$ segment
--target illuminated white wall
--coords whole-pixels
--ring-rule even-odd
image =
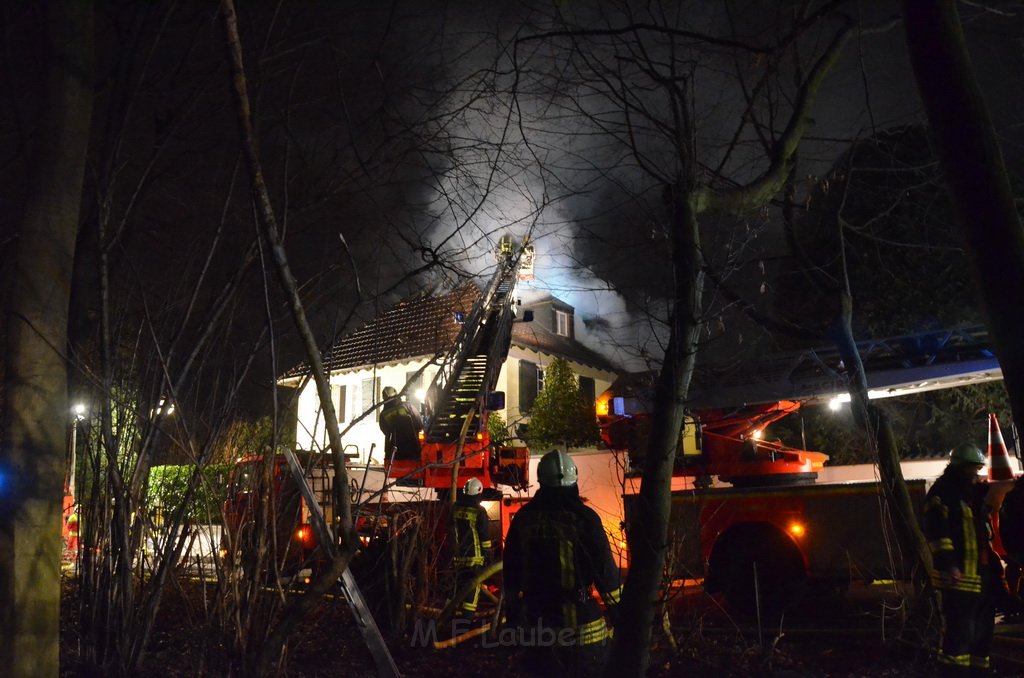
[[[378,424],[379,404],[381,400],[381,390],[388,385],[400,391],[405,385],[409,374],[417,371],[426,362],[422,361],[379,366],[375,369],[355,370],[331,373],[332,396],[338,399],[341,394],[339,387],[344,387],[344,415],[338,424],[346,454],[352,455],[353,463],[383,463],[383,437]],[[296,448],[302,450],[319,450],[327,448],[327,434],[315,385],[311,380],[305,386],[299,396],[297,408]],[[418,408],[419,403],[414,393],[410,392],[406,394],[406,401]],[[429,369],[422,383],[427,384],[434,374]]]
[[[344,417],[340,424],[343,445],[355,464],[383,464],[383,435],[380,431],[377,416],[379,409],[356,421],[367,409],[371,402],[380,403],[380,391],[389,385],[400,391],[405,385],[408,377],[426,364],[426,358],[413,361],[378,366],[374,369],[352,370],[332,373],[330,377],[333,392],[337,398],[339,387],[344,387],[345,397]],[[297,411],[296,448],[302,450],[318,450],[327,448],[327,435],[314,382],[310,381],[304,387],[298,398]],[[543,367],[551,362],[553,357],[513,346],[507,359],[501,370],[495,389],[506,393],[506,409],[500,413],[507,422],[514,424],[520,420],[518,373],[520,360],[528,360]],[[570,366],[576,374],[595,378],[595,391],[598,395],[608,389],[615,375],[609,372],[592,368],[570,361]],[[425,370],[420,384],[425,388],[437,372],[432,365]],[[420,403],[412,389],[406,393],[406,401],[418,408]],[[365,385],[380,384],[374,390],[372,399],[364,397]],[[298,386],[299,380],[289,380],[282,385]]]

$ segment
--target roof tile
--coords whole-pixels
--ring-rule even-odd
[[[324,358],[325,369],[332,372],[376,364],[399,362],[428,355],[443,354],[452,346],[462,326],[455,321],[455,311],[462,311],[468,315],[481,292],[474,283],[469,282],[442,296],[421,296],[399,302],[366,325],[346,336],[334,345]],[[617,370],[608,360],[574,340],[557,335],[541,325],[533,323],[516,323],[513,327],[513,342],[524,347],[565,357],[587,365],[611,371]],[[308,364],[304,362],[286,372],[283,378],[303,376],[309,372]]]

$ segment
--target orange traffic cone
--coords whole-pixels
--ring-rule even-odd
[[[1006,480],[1013,480],[1015,476],[998,422],[995,414],[989,414],[988,456],[989,460],[988,479],[993,481]]]

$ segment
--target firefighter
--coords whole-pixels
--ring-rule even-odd
[[[943,622],[942,644],[938,656],[942,675],[954,676],[985,675],[990,669],[990,655],[994,626],[994,599],[997,582],[997,558],[991,547],[991,530],[983,494],[976,485],[986,462],[986,456],[972,444],[961,444],[951,451],[948,466],[926,495],[924,515],[924,531],[932,553],[934,566],[933,583],[940,590]]]
[[[65,557],[69,560],[75,560],[78,554],[80,530],[79,519],[77,508],[73,508],[66,520],[67,534],[67,539]]]
[[[536,675],[585,675],[601,671],[606,660],[611,632],[591,589],[596,588],[607,608],[609,618],[614,619],[621,592],[619,573],[598,515],[583,503],[579,496],[576,465],[566,453],[554,449],[538,462],[537,475],[540,487],[533,499],[514,516],[505,541],[503,571],[509,622],[518,627],[516,641],[526,648],[527,670]]]
[[[385,437],[385,449],[386,459],[395,458],[401,460],[420,460],[420,445],[418,435],[423,429],[422,421],[418,413],[404,402],[393,387],[388,386],[383,389],[382,396],[384,401],[379,418],[379,426]]]
[[[470,478],[465,484],[463,492],[457,499],[452,511],[452,532],[454,539],[455,592],[460,591],[465,585],[474,580],[487,561],[492,544],[490,537],[490,523],[486,512],[480,504],[483,486],[478,478]],[[459,606],[459,616],[466,619],[471,619],[475,616],[479,595],[479,585]]]
[[[1007,566],[1006,571],[1006,578],[1010,586],[1010,590],[1015,597],[1023,593],[1021,583],[1024,566],[1024,484],[1019,477],[1014,483],[1013,487],[1006,495],[999,509],[999,519],[998,523],[1000,540],[1006,553]]]

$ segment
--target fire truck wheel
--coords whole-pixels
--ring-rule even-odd
[[[797,547],[787,535],[770,524],[746,524],[733,527],[723,535],[713,549],[709,564],[709,578],[713,580],[731,607],[742,613],[753,613],[760,609],[762,613],[775,613],[784,610],[802,597],[806,583],[806,573],[803,559]]]

